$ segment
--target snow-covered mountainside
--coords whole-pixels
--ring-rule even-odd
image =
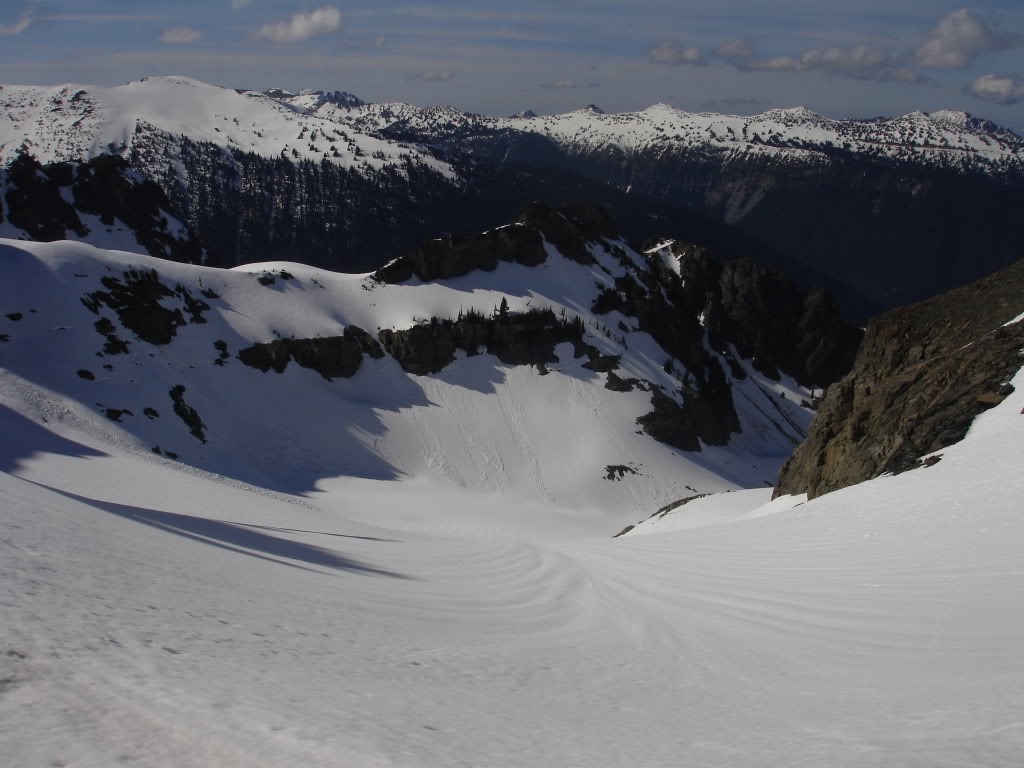
[[[0,435],[0,753],[8,765],[162,766],[544,766],[762,768],[766,766],[1017,768],[1024,745],[1019,713],[1024,710],[1021,446],[1024,442],[1024,380],[934,466],[852,487],[805,502],[794,496],[768,503],[769,489],[733,492],[691,503],[620,538],[608,538],[609,523],[632,513],[626,486],[642,494],[641,478],[628,474],[621,484],[594,478],[581,501],[563,476],[629,450],[668,485],[686,478],[701,491],[727,486],[698,461],[644,449],[621,414],[643,404],[612,405],[595,375],[564,354],[548,375],[500,365],[486,355],[461,359],[437,377],[407,377],[388,358],[366,360],[354,378],[329,382],[292,364],[282,375],[249,370],[231,356],[221,368],[211,336],[236,344],[359,320],[401,323],[457,298],[487,305],[498,298],[487,279],[515,286],[523,270],[510,263],[452,284],[385,286],[304,270],[262,287],[258,271],[219,272],[97,251],[82,244],[3,244],[2,312],[25,306],[25,317],[0,316]],[[116,325],[130,352],[95,357],[95,315],[77,301],[129,267],[155,267],[173,288],[214,291],[204,325],[183,325],[170,345],[150,346]],[[140,450],[155,440],[220,470],[245,470],[259,489]],[[184,380],[180,410],[199,406],[209,442],[200,445],[183,427],[165,387]],[[379,474],[381,456],[416,474],[398,482],[333,476],[359,466]],[[583,272],[554,258],[545,269],[569,292]],[[121,414],[119,423],[97,416],[96,404],[158,409]],[[618,444],[605,442],[601,418],[622,431]],[[747,457],[733,453],[731,468],[747,474]],[[629,348],[649,352],[649,343],[630,333]],[[472,419],[483,419],[488,431],[462,432]],[[512,293],[517,306],[541,297]],[[485,476],[502,492],[479,488]]]
[[[725,151],[739,155],[764,155],[782,162],[823,164],[837,151],[945,167],[975,167],[995,170],[1024,168],[1024,139],[1010,131],[961,111],[916,112],[894,118],[833,120],[802,107],[772,110],[751,117],[708,113],[689,113],[661,103],[637,113],[606,113],[593,106],[562,115],[497,118],[461,113],[451,108],[417,108],[402,104],[346,104],[329,110],[338,119],[362,128],[418,135],[435,140],[491,131],[533,134],[552,139],[571,153],[602,151],[625,152],[698,150]]]
[[[747,117],[709,113],[689,113],[661,103],[635,113],[606,113],[593,106],[563,115],[495,118],[465,113],[451,107],[420,107],[399,103],[366,103],[349,93],[310,91],[293,94],[276,88],[263,93],[225,89],[182,77],[155,77],[112,88],[74,84],[50,87],[5,85],[0,88],[0,162],[8,162],[23,144],[42,162],[87,159],[101,153],[128,154],[140,135],[152,131],[261,155],[329,161],[342,166],[380,168],[405,156],[449,173],[451,169],[415,145],[400,145],[386,139],[387,129],[412,132],[434,139],[484,131],[516,132],[542,135],[576,151],[610,148],[628,152],[653,148],[684,147],[771,155],[783,160],[821,161],[823,153],[836,150],[953,166],[1020,167],[1024,164],[1024,140],[1009,131],[960,111],[917,112],[891,119],[832,120],[804,108],[778,109]]]
[[[335,271],[370,271],[427,238],[497,227],[527,202],[602,204],[613,210],[622,230],[638,244],[661,233],[688,239],[699,229],[697,242],[806,277],[805,287],[824,283],[835,292],[847,313],[861,322],[878,310],[933,296],[1007,265],[1017,258],[1016,213],[1024,203],[1024,139],[990,123],[953,110],[876,120],[831,120],[799,108],[746,117],[683,112],[662,104],[637,113],[607,114],[593,107],[564,115],[493,118],[462,113],[456,108],[366,103],[346,92],[238,92],[176,77],[161,77],[120,86],[0,87],[0,163],[27,152],[40,161],[82,161],[106,152],[124,156],[141,175],[161,185],[176,215],[197,235],[211,265],[227,266],[272,260],[310,262]]]
[[[180,77],[155,77],[114,87],[71,85],[47,87],[5,85],[0,88],[0,162],[8,162],[23,148],[41,162],[88,159],[104,153],[128,155],[140,141],[149,149],[156,145],[164,165],[175,163],[175,147],[182,136],[194,142],[207,142],[230,151],[250,152],[267,157],[283,156],[295,160],[326,161],[337,166],[377,169],[401,164],[406,158],[450,175],[450,168],[416,147],[406,146],[357,132],[301,106],[291,106],[258,92],[239,92]]]
[[[608,516],[608,526],[691,492],[769,485],[809,422],[808,391],[792,377],[820,385],[845,372],[857,341],[822,297],[791,293],[751,266],[720,266],[698,254],[684,270],[700,295],[697,305],[686,306],[683,278],[614,239],[570,237],[575,225],[559,212],[543,211],[556,225],[539,224],[572,258],[562,254],[536,227],[523,223],[468,241],[428,244],[424,254],[447,248],[497,262],[468,266],[449,254],[439,261],[456,274],[434,280],[401,275],[402,261],[375,275],[339,275],[295,264],[262,264],[227,272],[69,243],[3,243],[0,261],[0,359],[8,373],[63,399],[68,415],[129,445],[257,485],[308,494],[336,477],[397,480],[513,495]],[[763,300],[783,339],[815,317],[821,328],[798,336],[803,361],[760,338],[766,319],[749,332],[733,297],[713,298],[718,284],[767,293]]]

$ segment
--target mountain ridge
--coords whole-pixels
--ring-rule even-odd
[[[271,260],[308,261],[339,271],[373,270],[428,238],[497,227],[533,198],[552,204],[601,203],[615,209],[624,232],[629,221],[633,244],[664,234],[756,260],[768,267],[783,267],[806,287],[823,283],[832,289],[848,315],[862,323],[876,311],[922,299],[985,275],[1015,259],[1014,211],[1024,204],[1024,140],[990,123],[950,110],[890,119],[832,121],[798,107],[747,117],[682,112],[663,105],[619,115],[583,110],[563,116],[496,118],[467,115],[454,108],[365,103],[339,92],[266,93],[222,89],[185,78],[153,78],[113,89],[5,87],[0,92],[0,154],[5,160],[29,151],[41,161],[122,154],[136,170],[162,187],[176,214],[194,230],[214,266]]]
[[[691,249],[677,248],[678,272],[664,266],[664,255],[638,254],[608,231],[591,229],[595,220],[535,209],[526,220],[501,230],[537,250],[529,260],[476,264],[443,278],[333,274],[311,267],[280,262],[223,270],[95,249],[80,243],[2,243],[6,279],[0,294],[0,354],[8,371],[67,398],[85,417],[118,430],[134,445],[235,479],[309,492],[320,479],[340,475],[387,480],[418,479],[492,492],[500,489],[613,513],[667,503],[689,485],[705,490],[768,483],[810,419],[808,385],[825,385],[747,327],[762,324],[757,312],[745,318],[725,296],[735,285],[778,298],[765,309],[797,331],[806,317],[839,316],[816,298],[778,287],[767,274],[722,267]],[[829,323],[816,321],[801,355],[851,359],[857,336],[832,338]],[[281,442],[295,455],[283,467],[274,445]],[[572,467],[563,467],[562,455],[575,456]]]

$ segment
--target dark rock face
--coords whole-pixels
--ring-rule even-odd
[[[265,372],[271,369],[282,374],[291,360],[305,368],[315,370],[326,379],[351,378],[359,369],[364,353],[376,359],[384,356],[379,343],[358,326],[348,326],[342,336],[306,339],[281,339],[268,343],[257,344],[239,351],[238,357],[244,364]]]
[[[735,355],[752,360],[755,367],[771,379],[785,372],[806,386],[825,386],[849,370],[862,334],[845,323],[827,291],[803,292],[778,273],[769,272],[747,259],[721,264],[701,248],[677,243],[673,247],[673,254],[680,262],[679,276],[656,258],[649,273],[632,271],[598,296],[594,311],[601,314],[616,310],[638,319],[640,329],[648,332],[690,373],[682,392],[683,406],[658,391],[652,394],[653,411],[637,422],[654,438],[683,450],[699,450],[699,444],[722,445],[740,428],[724,363],[735,380],[746,376]]]
[[[192,296],[189,290],[179,285],[173,290],[162,283],[156,270],[139,270],[131,269],[124,273],[123,279],[108,276],[102,277],[101,282],[106,291],[96,291],[85,295],[81,302],[95,314],[99,314],[100,308],[105,306],[115,311],[121,323],[143,341],[156,345],[168,344],[176,334],[177,329],[191,322],[197,324],[206,323],[203,313],[211,308],[207,303]],[[108,338],[108,342],[117,343],[116,336],[113,340],[114,326],[105,317],[96,323],[97,331]],[[169,309],[160,302],[177,298],[182,300],[190,317],[187,321],[180,308]]]
[[[60,163],[43,166],[28,154],[21,154],[13,161],[4,173],[0,171],[0,186],[7,186],[6,198],[10,222],[27,233],[34,240],[48,242],[66,239],[69,232],[83,238],[90,233],[79,214],[96,215],[104,226],[113,226],[117,219],[134,232],[140,244],[153,256],[184,262],[197,262],[203,255],[198,241],[192,233],[172,231],[167,218],[171,205],[161,188],[155,182],[143,180],[121,157],[105,155],[81,164]],[[74,202],[70,204],[62,194],[63,188]]]
[[[604,208],[597,206],[578,206],[554,208],[535,202],[525,206],[519,218],[520,222],[536,229],[566,257],[583,264],[594,263],[585,243],[597,242],[607,238],[616,238],[615,225]]]
[[[535,365],[540,367],[558,360],[554,347],[563,342],[572,342],[578,345],[582,340],[584,330],[581,322],[557,317],[551,310],[533,310],[522,314],[503,310],[490,317],[471,311],[454,320],[432,319],[430,323],[403,330],[382,330],[378,336],[385,350],[395,358],[406,372],[421,375],[437,373],[454,360],[456,349],[462,350],[468,355],[475,355],[482,347],[508,365]],[[582,348],[577,346],[577,355],[583,354]]]
[[[564,256],[580,263],[589,264],[593,261],[587,244],[616,237],[614,223],[603,209],[597,206],[552,207],[536,202],[527,205],[520,213],[517,225],[498,228],[478,235],[433,240],[395,260],[376,272],[375,277],[384,283],[400,283],[415,277],[425,281],[461,276],[478,269],[490,271],[501,261],[533,266],[543,263],[547,256],[544,244],[545,240],[556,246]]]
[[[476,270],[494,270],[499,262],[511,262],[535,267],[547,258],[541,235],[533,228],[511,226],[468,237],[450,237],[429,241],[377,271],[375,277],[385,283],[401,283],[415,276],[424,281],[462,276]]]
[[[11,163],[7,170],[8,189],[6,195],[8,214],[11,224],[25,231],[34,241],[50,242],[65,239],[69,231],[81,237],[89,234],[73,206],[61,197],[58,184],[67,175],[64,169],[54,169],[51,175],[44,173],[42,167],[29,155],[21,154]]]
[[[655,262],[652,274],[638,276],[644,284],[629,276],[616,282],[615,290],[602,292],[593,310],[601,314],[615,309],[638,318],[641,330],[646,330],[689,369],[700,371],[710,366],[710,356],[703,344],[705,330],[712,348],[730,359],[732,344],[741,357],[752,359],[754,366],[773,379],[782,371],[808,386],[824,386],[840,377],[850,368],[862,334],[844,321],[826,290],[803,292],[780,274],[766,270],[747,259],[721,264],[710,257],[704,250],[676,244],[675,248],[682,253],[679,276]]]
[[[852,373],[828,389],[808,436],[782,470],[775,495],[807,493],[812,497],[890,472],[898,472],[915,467],[920,457],[962,440],[975,416],[1002,401],[1008,393],[1007,382],[1023,365],[1024,323],[1003,326],[1024,311],[1024,260],[988,278],[934,299],[881,315],[870,324]]]
[[[172,400],[174,413],[179,416],[189,429],[190,433],[203,444],[207,443],[205,433],[206,427],[197,411],[185,402],[184,395],[186,388],[182,385],[176,385],[169,390],[169,394]]]
[[[750,358],[757,369],[775,379],[781,370],[803,383],[822,387],[846,374],[852,365],[862,334],[844,321],[828,292],[822,289],[806,292],[800,290],[779,273],[766,271],[747,258],[725,264],[719,274],[717,290],[712,285],[712,298],[705,322],[713,339],[720,348],[726,343],[734,344],[741,357]]]

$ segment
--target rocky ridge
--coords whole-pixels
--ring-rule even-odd
[[[930,300],[881,315],[870,323],[851,373],[828,388],[807,437],[783,467],[775,493],[779,495],[805,493],[813,497],[888,473],[895,473],[921,466],[921,459],[963,438],[976,415],[1002,401],[1013,390],[1009,382],[1024,362],[1024,260],[985,279]],[[941,459],[937,454],[923,463],[928,464]]]
[[[652,411],[637,422],[648,435],[682,450],[699,451],[701,444],[725,445],[740,428],[730,382],[747,377],[741,360],[750,360],[753,368],[774,381],[784,374],[811,388],[826,386],[849,370],[862,334],[846,323],[826,290],[802,291],[780,274],[767,271],[746,258],[722,264],[702,248],[669,240],[638,264],[617,244],[614,225],[601,209],[583,206],[557,209],[535,203],[526,207],[515,225],[471,237],[440,239],[401,257],[375,273],[375,280],[398,284],[415,278],[424,282],[466,275],[474,270],[493,270],[501,260],[536,267],[548,257],[547,243],[572,261],[593,266],[595,249],[603,249],[617,259],[623,271],[610,285],[599,286],[591,311],[610,320],[603,330],[610,337],[635,331],[648,332],[669,355],[664,364],[666,372],[678,372],[679,391],[667,394],[651,383],[617,375],[618,359],[602,358],[596,349],[582,343],[585,328],[578,320],[539,311],[508,314],[498,308],[492,318],[470,312],[455,319],[432,318],[429,324],[399,331],[383,330],[380,343],[411,373],[436,373],[454,359],[457,348],[473,355],[481,347],[507,363],[543,365],[555,361],[554,346],[566,340],[574,343],[577,357],[587,356],[589,367],[609,373],[608,388],[631,392],[636,386],[651,392]]]

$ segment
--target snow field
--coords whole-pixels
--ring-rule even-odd
[[[406,376],[392,359],[366,360],[353,379],[330,382],[291,364],[284,375],[213,363],[219,338],[232,350],[274,337],[332,335],[354,322],[371,333],[462,305],[486,311],[505,295],[514,310],[539,305],[585,314],[597,284],[616,273],[610,260],[588,269],[551,254],[540,283],[515,264],[437,284],[388,286],[288,264],[259,265],[230,273],[75,245],[2,242],[0,302],[0,485],[0,754],[14,766],[494,766],[630,766],[1018,768],[1024,749],[1024,633],[1020,459],[1024,446],[1024,381],[933,466],[852,487],[808,502],[758,489],[788,450],[777,422],[800,424],[799,387],[750,374],[734,395],[745,430],[729,447],[684,456],[635,432],[635,417],[649,409],[648,393],[612,393],[562,345],[548,376],[486,356],[463,357],[433,377]],[[216,290],[206,324],[181,327],[170,345],[153,348],[117,326],[131,346],[128,355],[95,356],[103,341],[79,298],[130,267],[157,268],[165,285]],[[662,351],[646,333],[587,334],[605,353],[623,352],[623,372],[670,384]],[[207,425],[208,443],[201,445],[172,413],[167,390],[179,382]],[[611,535],[680,497],[751,487],[697,499],[614,539]],[[605,464],[630,462],[639,469],[616,483],[602,479]],[[152,444],[181,452],[181,463],[151,453]],[[133,410],[118,423],[101,415],[108,406]],[[269,287],[255,279],[271,269],[279,276]]]
[[[136,455],[66,429],[56,436],[24,402],[1,412],[6,435],[0,478],[0,583],[5,622],[0,631],[0,750],[18,765],[108,765],[117,760],[142,765],[494,765],[698,765],[1016,766],[1024,744],[1021,712],[1024,574],[1020,566],[1022,481],[1014,471],[1021,453],[1020,393],[981,418],[968,438],[932,467],[863,484],[808,502],[782,498],[761,514],[764,491],[725,494],[719,523],[708,505],[703,526],[641,537],[554,539],[504,527],[522,511],[518,502],[496,495],[489,504],[496,523],[488,536],[484,517],[469,537],[445,494],[412,484],[363,481],[293,504]],[[415,508],[436,522],[414,531],[405,521]],[[359,521],[373,504],[375,527]]]

